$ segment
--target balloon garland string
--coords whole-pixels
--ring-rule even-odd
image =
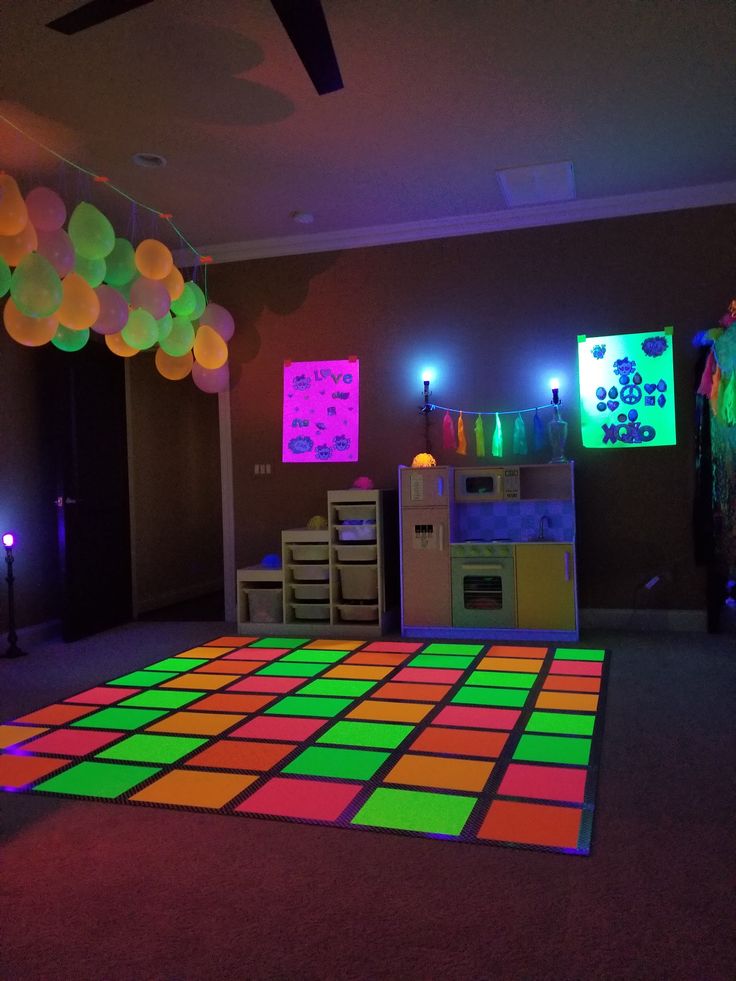
[[[508,410],[490,411],[481,411],[462,409],[445,406],[430,402],[428,404],[430,409],[444,410],[444,411],[462,414],[486,416],[507,415],[512,415],[530,412],[535,412],[547,407],[546,405],[534,406],[529,408]]]

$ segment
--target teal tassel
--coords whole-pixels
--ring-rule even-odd
[[[527,438],[525,424],[520,412],[518,413],[514,424],[513,435],[513,453],[516,455],[526,455],[528,452]]]
[[[492,456],[501,458],[503,455],[503,436],[499,414],[496,412],[496,418],[495,427],[492,440]]]
[[[545,429],[539,414],[538,409],[536,409],[533,421],[533,443],[535,451],[539,451],[544,449],[547,443]]]

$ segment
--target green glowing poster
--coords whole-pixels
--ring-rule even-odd
[[[590,338],[584,335],[578,336],[578,356],[582,441],[586,448],[622,448],[676,444],[673,360],[673,327],[666,327],[661,330]]]

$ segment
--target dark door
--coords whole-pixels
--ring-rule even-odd
[[[71,641],[131,620],[132,596],[124,360],[108,350],[101,337],[93,334],[83,350],[67,353],[48,346],[48,362],[53,423],[57,476],[58,539],[62,584],[62,627],[64,640]]]

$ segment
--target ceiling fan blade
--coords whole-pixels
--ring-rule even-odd
[[[63,34],[71,35],[97,25],[124,13],[152,2],[152,0],[88,0],[90,1],[50,22],[46,26]]]
[[[320,0],[271,0],[272,5],[289,37],[318,94],[322,95],[344,88],[337,60]]]

